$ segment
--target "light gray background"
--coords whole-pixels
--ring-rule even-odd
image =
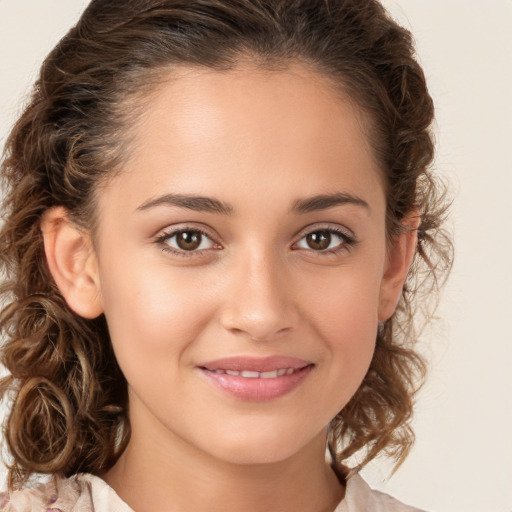
[[[437,106],[437,134],[439,150],[436,165],[450,180],[455,198],[452,221],[456,244],[456,263],[438,312],[441,319],[424,337],[425,352],[433,364],[430,378],[421,395],[416,420],[417,443],[408,460],[389,481],[384,481],[387,467],[380,462],[365,470],[365,476],[373,485],[428,510],[442,512],[512,512],[512,338],[510,324],[512,313],[512,37],[512,0],[384,0],[395,16],[415,33],[420,58],[428,77],[429,85]],[[0,143],[16,117],[44,56],[78,17],[87,0],[0,0]]]

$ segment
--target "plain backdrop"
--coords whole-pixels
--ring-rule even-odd
[[[417,442],[409,458],[391,479],[386,480],[389,468],[380,462],[366,469],[364,474],[371,484],[403,500],[433,512],[512,512],[512,338],[510,324],[512,307],[512,0],[384,0],[385,4],[397,19],[415,33],[419,58],[427,74],[429,86],[437,107],[438,156],[435,165],[449,180],[454,198],[451,221],[456,247],[455,265],[449,282],[444,291],[438,314],[440,318],[424,336],[423,347],[432,367],[428,383],[420,395],[415,422]],[[16,118],[45,55],[76,20],[86,4],[86,0],[0,0],[0,144]],[[0,480],[5,479],[5,472],[0,472]]]

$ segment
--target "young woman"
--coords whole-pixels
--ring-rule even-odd
[[[11,457],[9,491],[3,496],[2,510],[166,511],[380,511],[413,509],[370,489],[346,461],[358,455],[359,467],[383,452],[400,463],[410,449],[412,403],[425,366],[414,350],[413,304],[423,283],[427,290],[450,261],[440,226],[443,212],[440,188],[429,169],[434,150],[429,130],[434,111],[422,71],[414,59],[410,34],[392,20],[374,0],[93,0],[79,21],[46,59],[31,101],[8,139],[1,173],[7,189],[1,238],[4,279],[1,323],[6,339],[1,356],[10,373],[1,386],[13,404],[4,430]],[[54,476],[45,484],[34,488],[27,481],[35,472]]]

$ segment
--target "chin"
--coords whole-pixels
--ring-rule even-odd
[[[245,432],[238,435],[232,435],[217,440],[215,447],[211,446],[210,451],[213,455],[229,463],[243,465],[266,464],[275,464],[291,458],[305,449],[308,445],[317,444],[323,451],[325,446],[325,434],[321,432],[321,439],[317,434],[307,438],[303,432],[291,431],[282,432],[277,429],[263,429],[256,432]]]
[[[284,449],[282,446],[280,450],[269,449],[265,446],[258,446],[251,449],[247,447],[243,448],[239,451],[227,452],[222,452],[221,457],[226,462],[232,464],[243,465],[277,464],[292,457],[296,452],[296,450]]]

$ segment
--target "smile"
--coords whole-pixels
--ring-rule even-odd
[[[274,400],[290,393],[303,383],[314,367],[312,362],[285,356],[274,356],[266,358],[236,357],[222,359],[202,364],[198,368],[205,377],[208,382],[223,393],[240,400],[262,402]]]
[[[225,374],[233,376],[239,376],[244,378],[261,379],[268,379],[280,377],[291,374],[299,370],[292,368],[284,368],[276,370],[263,372],[247,370],[238,371],[234,370],[223,370],[219,369],[215,370],[209,370],[219,374]]]

